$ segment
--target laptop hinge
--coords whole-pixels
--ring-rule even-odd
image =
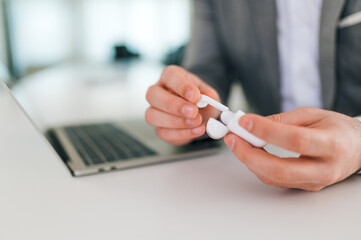
[[[50,129],[45,132],[46,139],[47,138],[55,150],[62,160],[66,163],[68,163],[70,160],[69,156],[68,156],[60,142],[56,136],[54,129]]]

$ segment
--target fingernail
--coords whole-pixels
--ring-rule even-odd
[[[185,96],[188,101],[193,102],[195,98],[195,91],[193,89],[190,89],[186,90]]]
[[[198,135],[199,134],[203,133],[204,130],[203,127],[197,127],[199,128],[195,128],[191,130],[193,133]]]
[[[199,123],[199,119],[198,118],[195,118],[191,119],[186,119],[186,124],[192,126],[198,125]]]
[[[235,137],[231,135],[227,136],[224,138],[224,140],[225,142],[228,147],[232,150],[233,150],[235,143]]]
[[[252,119],[251,121],[249,118],[248,118],[244,116],[245,117],[241,117],[239,121],[239,125],[246,130],[249,131],[252,129],[253,125]]]
[[[195,114],[195,107],[192,105],[186,104],[188,105],[184,105],[182,108],[182,114],[183,114],[188,118],[193,118]]]

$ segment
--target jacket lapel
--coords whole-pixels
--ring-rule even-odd
[[[332,109],[334,104],[336,93],[336,43],[337,27],[341,12],[342,9],[346,0],[339,0],[335,1],[325,0],[323,2],[321,18],[320,25],[319,48],[319,63],[321,79],[322,95],[323,104],[325,109]]]

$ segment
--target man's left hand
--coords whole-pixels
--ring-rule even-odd
[[[260,180],[266,184],[281,187],[302,189],[312,191],[316,191],[345,179],[360,170],[361,166],[361,123],[354,119],[345,115],[334,112],[308,107],[302,107],[289,112],[274,115],[267,117],[263,117],[252,114],[246,114],[240,119],[239,124],[251,133],[264,140],[275,145],[294,152],[300,153],[299,158],[280,158],[267,152],[263,149],[256,148],[233,133],[228,134],[224,140],[234,153]]]

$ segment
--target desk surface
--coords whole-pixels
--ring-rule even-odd
[[[0,174],[0,239],[208,239],[351,239],[360,238],[361,210],[361,179],[357,176],[339,184],[316,193],[275,188],[264,185],[253,175],[228,151],[212,156],[79,178],[73,178],[60,160],[39,134],[7,98],[0,98],[0,130],[1,161]],[[76,120],[81,120],[82,116],[78,115]]]

